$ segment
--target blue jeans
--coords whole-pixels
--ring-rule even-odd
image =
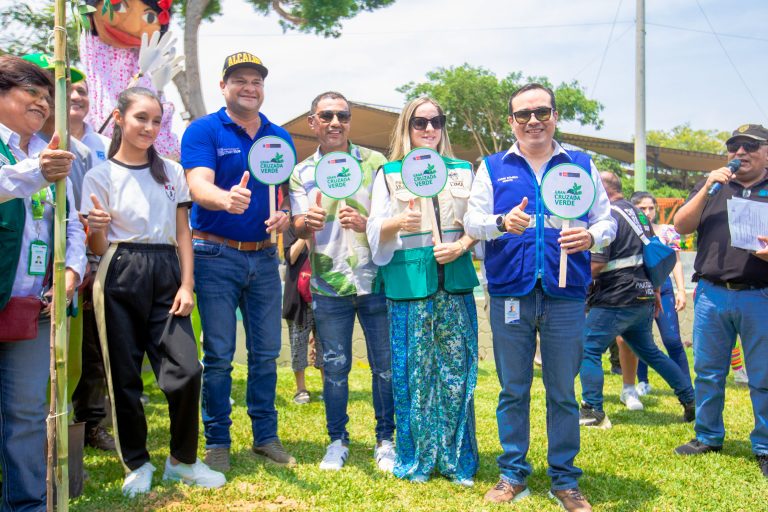
[[[768,331],[765,326],[765,317],[768,306],[768,288],[757,290],[734,291],[700,280],[695,295],[695,310],[693,331],[696,398],[696,417],[695,430],[698,441],[711,446],[722,446],[725,436],[723,414],[726,377],[730,367],[731,351],[739,334],[741,341],[747,373],[749,377],[749,388],[755,420],[755,427],[750,435],[753,452],[757,454],[768,454],[768,363]]]
[[[519,298],[520,320],[515,324],[505,324],[504,297],[491,297],[490,320],[493,335],[494,357],[501,388],[497,410],[499,436],[503,452],[497,460],[502,478],[515,484],[525,484],[533,469],[526,459],[530,442],[530,390],[533,377],[533,361],[536,349],[536,331],[540,334],[543,380],[546,391],[548,448],[547,458],[549,467],[547,472],[552,480],[552,489],[559,490],[575,487],[582,471],[573,465],[580,448],[579,408],[575,398],[574,384],[582,354],[583,340],[584,302],[548,297],[538,286],[529,294]]]
[[[694,393],[689,381],[687,382],[680,368],[666,355],[662,353],[653,340],[652,329],[654,303],[633,306],[613,307],[595,307],[590,310],[586,319],[584,349],[584,355],[579,373],[582,386],[582,400],[596,410],[603,411],[603,388],[604,378],[601,360],[601,356],[616,337],[621,335],[637,356],[659,373],[662,377],[673,389],[680,402],[684,404],[694,401]]]
[[[46,467],[45,448],[46,444],[47,388],[49,380],[49,353],[50,319],[41,319],[37,338],[25,341],[0,343],[0,464],[2,468],[2,511],[44,511],[46,507]]]
[[[348,385],[348,376],[352,366],[352,337],[356,313],[364,332],[368,358],[372,375],[372,393],[376,424],[376,441],[392,440],[395,428],[392,386],[391,355],[388,328],[386,301],[384,294],[373,294],[357,296],[331,297],[313,294],[313,309],[318,337],[323,348],[324,384],[323,388],[328,432],[331,442],[341,439],[344,444],[349,444],[349,434],[345,428],[349,420],[347,408],[349,394]]]
[[[246,339],[248,373],[246,396],[247,411],[251,419],[254,444],[258,446],[277,439],[277,412],[274,405],[276,389],[276,362],[281,346],[281,285],[275,247],[257,251],[239,251],[225,245],[202,240],[194,240],[195,266],[195,288],[203,332],[202,414],[207,448],[228,447],[232,444],[229,430],[231,410],[230,399],[232,383],[231,372],[236,343],[236,309],[240,307]]]
[[[682,342],[680,332],[678,315],[675,309],[675,296],[670,277],[669,277],[661,288],[661,302],[663,311],[661,311],[656,319],[656,324],[659,330],[663,344],[669,356],[680,368],[689,385],[691,382],[691,378],[688,360]],[[644,362],[639,361],[637,370],[637,378],[639,382],[648,382],[648,367]]]

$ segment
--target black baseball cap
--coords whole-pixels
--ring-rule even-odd
[[[256,69],[262,76],[262,78],[266,78],[268,71],[259,58],[252,54],[247,52],[238,52],[227,57],[225,60],[222,71],[222,79],[225,81],[230,73],[237,69],[246,67]]]
[[[725,142],[728,144],[740,138],[749,138],[763,143],[768,142],[768,129],[758,124],[746,124],[739,127],[732,132],[732,136]]]

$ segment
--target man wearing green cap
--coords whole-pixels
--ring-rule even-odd
[[[111,451],[115,449],[114,439],[100,424],[101,420],[106,417],[106,385],[102,359],[92,311],[87,312],[83,311],[83,334],[82,345],[83,353],[81,378],[74,390],[72,397],[75,419],[86,424],[85,437],[86,444],[101,450]],[[70,181],[72,186],[76,211],[79,211],[83,179],[85,175],[96,163],[89,148],[74,137],[69,137],[69,151],[75,155],[71,168]],[[44,69],[53,76],[53,59],[45,54],[35,53],[22,58]],[[46,142],[50,141],[55,129],[55,116],[50,115],[37,135]],[[84,83],[85,75],[77,69],[70,67],[70,74],[73,85]],[[98,258],[89,253],[90,274],[94,273],[98,263]],[[90,279],[83,277],[84,288],[90,283]]]

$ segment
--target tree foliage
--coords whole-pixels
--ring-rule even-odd
[[[51,0],[34,9],[27,3],[13,3],[0,9],[0,22],[4,29],[0,35],[0,54],[8,54],[20,56],[32,53],[42,53],[53,54],[52,39],[54,20],[54,5]],[[77,27],[70,15],[67,19],[67,53],[72,61],[76,61],[78,53],[77,44]]]
[[[673,127],[671,130],[651,130],[647,132],[646,137],[647,144],[661,147],[719,154],[724,154],[725,150],[724,142],[730,137],[730,132],[722,131],[701,129],[697,130],[692,129],[688,123]]]
[[[590,125],[599,129],[603,125],[600,116],[603,106],[595,100],[587,98],[578,82],[562,83],[555,88],[546,77],[523,77],[522,72],[513,72],[499,80],[491,70],[466,64],[457,67],[439,68],[426,74],[427,82],[409,82],[396,90],[405,94],[408,100],[425,95],[437,100],[448,114],[448,132],[453,143],[466,147],[475,146],[483,154],[494,153],[508,147],[514,140],[512,132],[507,122],[508,112],[508,99],[515,90],[529,82],[537,82],[553,88],[561,121],[576,121],[583,125]]]

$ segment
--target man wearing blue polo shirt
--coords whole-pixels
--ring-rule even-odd
[[[226,58],[220,84],[226,107],[193,122],[183,135],[181,163],[185,169],[194,202],[191,218],[195,259],[195,288],[203,329],[203,357],[202,412],[206,442],[206,464],[220,471],[229,471],[232,370],[236,336],[236,308],[241,308],[248,355],[247,408],[252,424],[253,452],[277,464],[291,466],[297,462],[284,449],[277,435],[277,413],[275,408],[276,362],[281,344],[281,299],[276,248],[270,241],[270,232],[282,232],[289,224],[289,212],[280,210],[270,215],[268,186],[248,178],[247,154],[255,140],[268,135],[278,136],[293,144],[289,134],[282,128],[271,123],[260,110],[264,97],[264,83],[268,70],[256,56],[241,51]]]

